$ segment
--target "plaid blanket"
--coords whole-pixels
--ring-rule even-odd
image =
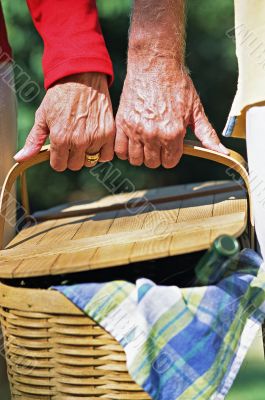
[[[196,282],[196,287],[182,288],[175,286],[159,286],[147,279],[140,279],[134,284],[124,281],[115,281],[107,283],[92,283],[55,287],[82,310],[115,337],[125,349],[128,369],[132,377],[153,399],[164,400],[192,400],[199,399],[221,400],[225,398],[237,374],[245,356],[265,317],[265,272],[261,264],[262,260],[254,251],[245,249],[232,262],[228,264],[218,282],[212,282],[207,286],[199,286],[200,282]]]

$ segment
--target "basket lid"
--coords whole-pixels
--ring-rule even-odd
[[[193,252],[209,248],[213,240],[221,234],[228,234],[238,237],[245,230],[247,223],[247,201],[245,191],[238,185],[230,181],[208,182],[174,186],[104,197],[98,201],[67,204],[34,214],[38,223],[22,230],[0,254],[0,278],[22,278],[63,274],[128,264],[134,262]]]

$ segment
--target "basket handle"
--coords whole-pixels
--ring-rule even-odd
[[[3,249],[3,243],[5,220],[8,204],[9,196],[13,185],[18,177],[20,176],[21,182],[21,198],[23,207],[26,215],[30,216],[30,210],[29,206],[25,175],[25,171],[33,166],[49,160],[50,156],[50,144],[42,147],[39,153],[28,160],[23,162],[14,164],[8,173],[3,184],[0,197],[0,249]],[[248,175],[246,162],[240,154],[230,149],[230,154],[226,155],[201,147],[197,142],[185,140],[184,143],[184,150],[182,154],[210,160],[226,166],[237,172],[243,179],[246,187],[249,201],[249,218],[251,233],[251,240],[254,244],[254,223],[251,199],[250,194],[249,176]]]

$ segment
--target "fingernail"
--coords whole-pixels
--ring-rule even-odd
[[[228,155],[230,154],[230,151],[221,143],[220,142],[219,147],[220,151],[225,154]]]
[[[20,151],[15,154],[14,158],[15,160],[23,158],[27,155],[27,152],[23,147]]]
[[[16,153],[14,157],[15,159],[23,155],[24,151],[24,149],[22,149]]]

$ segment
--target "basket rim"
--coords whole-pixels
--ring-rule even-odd
[[[43,313],[75,315],[84,316],[84,313],[61,293],[55,290],[45,289],[38,289],[15,287],[9,286],[0,282],[0,307],[4,308],[8,308],[20,311],[37,312]]]

